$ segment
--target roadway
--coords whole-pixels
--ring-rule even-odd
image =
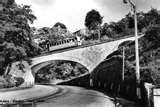
[[[56,86],[60,89],[59,93],[55,94],[52,96],[47,97],[43,99],[40,100],[44,102],[40,102],[36,103],[36,107],[115,107],[114,99],[107,96],[102,93],[98,92],[99,91],[89,90],[80,87],[66,86]]]
[[[15,102],[23,101],[23,104],[33,104],[33,101],[36,106],[33,107],[122,107],[120,106],[115,106],[115,104],[118,104],[127,107],[138,107],[134,105],[134,103],[121,98],[116,98],[116,100],[115,101],[115,97],[110,97],[100,92],[94,90],[82,88],[82,87],[69,86],[63,85],[53,85],[50,84],[46,85],[35,85],[34,87],[30,88],[20,89],[16,89],[10,90],[6,89],[0,90],[0,105],[3,104],[10,104],[11,106],[15,104],[20,104]]]

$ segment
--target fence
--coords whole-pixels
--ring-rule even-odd
[[[112,94],[116,94],[114,95],[129,99],[135,101],[137,97],[136,96],[136,84],[131,84],[124,82],[122,82],[119,84],[112,82],[108,83],[100,80],[95,82],[95,81],[90,78],[90,74],[88,74],[86,75],[81,77],[65,82],[59,83],[59,85],[65,85],[78,86],[91,89],[97,90],[108,94],[108,93]]]
[[[36,107],[36,103],[33,101],[34,102],[24,101],[4,101],[0,103],[0,107]]]
[[[153,86],[151,89],[151,97],[150,98],[153,103],[154,104],[150,103],[153,104],[149,107],[159,107],[160,105],[160,85],[156,85],[158,86]]]
[[[143,92],[142,95],[144,96],[142,96],[144,100],[144,105],[145,103],[144,107],[159,107],[160,105],[160,85],[153,85],[150,83],[144,83],[143,87],[144,86],[142,89],[145,90],[141,92]]]

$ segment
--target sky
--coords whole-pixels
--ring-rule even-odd
[[[123,0],[15,0],[17,4],[24,4],[31,5],[31,9],[33,10],[33,13],[37,18],[32,26],[34,26],[38,28],[45,27],[52,27],[56,22],[60,22],[64,24],[65,24],[69,31],[73,32],[77,30],[85,28],[84,24],[86,15],[87,13],[88,12],[93,9],[97,10],[103,17],[103,23],[107,22],[108,23],[113,21],[117,21],[121,19],[123,16],[124,18],[126,14],[131,11],[129,4],[125,4],[124,5]],[[146,12],[152,8],[155,8],[160,10],[160,0],[131,0],[136,4],[137,8],[137,11],[142,11]]]

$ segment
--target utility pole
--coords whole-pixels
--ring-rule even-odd
[[[132,11],[133,9],[134,15],[134,23],[135,27],[134,25],[135,29],[135,47],[136,61],[136,76],[137,90],[136,88],[137,96],[140,100],[141,99],[140,84],[140,71],[139,67],[140,69],[139,64],[139,54],[138,39],[138,35],[137,22],[137,18],[136,5],[130,0],[124,0],[122,1],[126,4],[129,3],[130,4]]]
[[[122,79],[124,82],[124,76],[125,64],[125,47],[123,45],[123,59],[122,72]]]
[[[137,19],[136,6],[135,7],[134,11],[134,15],[135,29],[135,45],[136,59],[136,71],[137,85],[137,95],[140,100],[141,98],[140,85],[140,73],[139,60],[139,53],[138,40],[138,35],[137,31],[138,33],[137,24]]]

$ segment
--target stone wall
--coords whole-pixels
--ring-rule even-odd
[[[29,62],[23,61],[20,61],[12,63],[10,70],[8,74],[9,75],[10,75],[15,78],[20,78],[24,80],[23,83],[18,86],[19,87],[32,87],[34,84],[35,80],[32,74],[31,68],[30,67],[28,63]]]

